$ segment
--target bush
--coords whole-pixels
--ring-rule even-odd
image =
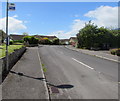
[[[120,56],[120,48],[118,49],[112,49],[111,48],[110,53],[114,55]]]
[[[39,40],[39,39],[33,36],[26,36],[22,39],[27,43],[28,42],[30,44],[38,44]]]
[[[58,38],[54,38],[52,42],[53,45],[59,45],[59,39]]]
[[[9,44],[12,45],[13,44],[13,40],[10,40]]]
[[[119,48],[116,52],[116,55],[119,56],[120,56],[120,50]]]
[[[17,43],[23,43],[25,41],[23,40],[15,40],[12,42]]]
[[[110,50],[110,53],[114,55],[116,54],[116,50],[115,49],[111,49],[113,50]]]
[[[47,38],[41,38],[39,41],[40,44],[47,45],[51,45],[53,43]]]

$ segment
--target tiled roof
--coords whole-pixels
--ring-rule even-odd
[[[13,40],[23,40],[23,37],[27,35],[20,35],[10,34],[10,38]]]
[[[58,38],[55,36],[50,36],[38,35],[34,35],[35,37],[40,38],[46,38],[44,37],[52,39],[54,38]]]

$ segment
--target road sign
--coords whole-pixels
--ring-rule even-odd
[[[9,3],[8,6],[8,10],[11,11],[15,11],[15,4],[13,3]]]

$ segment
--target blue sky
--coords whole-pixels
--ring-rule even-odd
[[[9,25],[11,29],[9,29],[9,33],[16,33],[21,34],[24,32],[26,32],[32,35],[36,34],[43,35],[55,35],[59,37],[60,38],[68,38],[77,34],[78,29],[81,29],[85,22],[87,22],[90,20],[91,20],[100,26],[109,27],[116,27],[116,24],[113,24],[116,20],[115,16],[109,14],[112,14],[118,9],[114,8],[118,6],[118,3],[116,2],[16,2],[16,10],[14,11],[9,11],[9,15],[11,22],[9,22]],[[6,3],[2,3],[2,18],[1,18],[2,20],[5,16]],[[100,17],[99,13],[100,11],[101,15]],[[91,10],[92,12],[92,13],[90,12]],[[106,19],[103,19],[105,18],[106,16]],[[108,15],[108,20],[107,18]],[[91,16],[92,14],[92,18]],[[103,14],[103,18],[102,17]]]

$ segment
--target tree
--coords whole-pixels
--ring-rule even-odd
[[[39,41],[40,44],[49,45],[53,44],[52,43],[48,38],[41,38]]]
[[[33,36],[26,36],[24,38],[23,36],[23,40],[27,43],[32,44],[38,44],[39,40],[39,39]]]
[[[80,33],[77,34],[78,43],[78,47],[84,48],[82,47],[84,47],[88,49],[93,48],[108,49],[111,47],[114,47],[116,43],[116,40],[119,40],[118,36],[120,35],[118,33],[117,35],[115,31],[112,31],[106,28],[102,27],[99,28],[95,25],[90,22],[89,23],[84,25],[86,26],[78,32]],[[114,32],[115,35],[113,35],[113,32]]]
[[[22,34],[27,36],[30,35],[26,32],[25,32]]]
[[[85,47],[89,49],[92,47],[94,47],[94,44],[96,40],[95,40],[97,32],[98,32],[97,26],[91,23],[91,22],[90,20],[88,24],[85,24],[85,27],[79,31],[79,33],[77,35],[78,43],[78,47],[82,47],[80,48]]]
[[[6,33],[2,30],[0,30],[0,43],[3,43],[5,39],[6,35]]]
[[[53,45],[59,45],[59,39],[58,38],[54,38],[52,42]]]

